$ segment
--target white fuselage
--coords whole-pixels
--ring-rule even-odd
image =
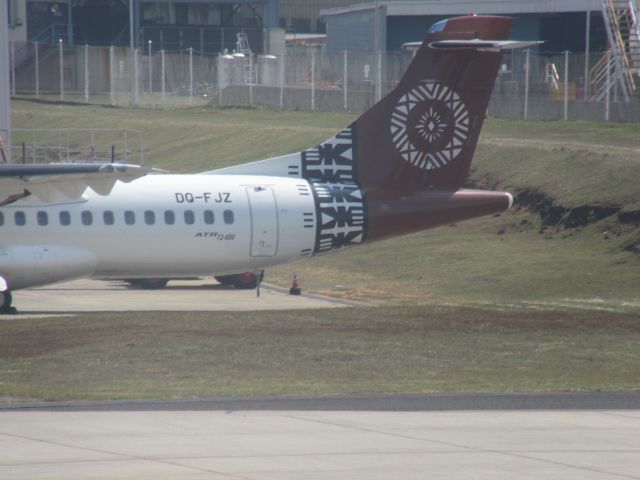
[[[118,182],[108,196],[101,196],[88,189],[82,199],[70,203],[48,204],[31,197],[0,208],[0,275],[6,279],[12,290],[83,276],[102,278],[169,278],[228,274],[254,270],[312,255],[316,238],[316,208],[312,191],[308,182],[300,178],[236,175],[148,175],[126,184]]]

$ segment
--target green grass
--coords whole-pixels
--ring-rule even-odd
[[[616,313],[562,311],[550,312],[495,311],[454,307],[407,307],[319,311],[240,313],[146,314],[134,313],[65,318],[0,321],[0,396],[46,400],[140,398],[171,398],[201,396],[312,395],[338,394],[579,390],[619,390],[640,388],[640,324],[635,317]]]
[[[173,110],[117,108],[89,105],[43,104],[24,101],[13,101],[12,106],[13,127],[18,128],[125,128],[142,131],[144,135],[145,160],[149,165],[181,173],[194,173],[297,151],[306,148],[335,134],[337,130],[351,121],[354,115],[340,113],[280,112],[256,108],[197,108]]]
[[[602,231],[606,229],[604,222],[577,232],[551,231],[540,233],[536,227],[528,227],[519,232],[520,221],[527,219],[537,221],[532,216],[524,214],[508,214],[498,218],[480,219],[454,226],[440,228],[409,236],[269,270],[267,277],[285,285],[293,273],[298,274],[303,289],[376,303],[405,305],[415,303],[500,306],[513,305],[553,309],[553,305],[570,305],[583,309],[600,308],[640,312],[637,288],[640,277],[639,263],[635,254],[622,251],[621,243],[638,231],[605,240]],[[502,229],[508,233],[498,235]]]

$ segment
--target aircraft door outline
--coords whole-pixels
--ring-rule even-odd
[[[272,257],[276,256],[278,247],[279,225],[277,206],[275,196],[273,189],[268,187],[257,186],[255,187],[247,187],[246,191],[249,202],[251,225],[250,257]]]

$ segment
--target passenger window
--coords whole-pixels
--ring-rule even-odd
[[[4,215],[1,211],[0,214],[0,226],[4,225]]]
[[[70,225],[71,221],[71,217],[69,212],[67,211],[61,211],[59,215],[60,224],[64,226],[66,226]]]
[[[146,224],[149,225],[154,225],[155,223],[155,213],[152,211],[148,210],[144,212],[144,219]]]
[[[38,225],[42,226],[46,226],[48,223],[48,216],[47,212],[43,211],[38,211],[37,214],[37,219]]]
[[[184,213],[184,218],[185,224],[191,225],[194,224],[195,220],[195,215],[193,211],[191,210],[185,210]]]
[[[21,211],[16,211],[14,217],[16,226],[24,226],[26,223],[26,217],[25,213]]]
[[[164,212],[164,218],[165,224],[170,225],[176,224],[175,223],[175,215],[173,211],[169,210],[168,210]]]
[[[135,223],[135,213],[132,211],[125,211],[124,214],[125,223],[128,225],[134,225]]]
[[[105,225],[113,225],[115,222],[115,217],[113,212],[111,211],[104,211],[103,214],[103,221]]]
[[[204,222],[209,225],[214,224],[214,215],[213,211],[209,210],[205,210],[204,213]]]
[[[89,211],[87,211],[86,210],[81,212],[81,220],[83,225],[88,226],[92,225],[93,219],[92,213]]]
[[[229,210],[225,210],[223,213],[224,223],[227,224],[233,224],[234,222],[234,215],[233,211]]]

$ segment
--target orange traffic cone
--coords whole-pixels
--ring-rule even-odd
[[[294,275],[292,285],[289,291],[290,295],[299,295],[301,294],[301,290],[298,279],[297,275]]]

